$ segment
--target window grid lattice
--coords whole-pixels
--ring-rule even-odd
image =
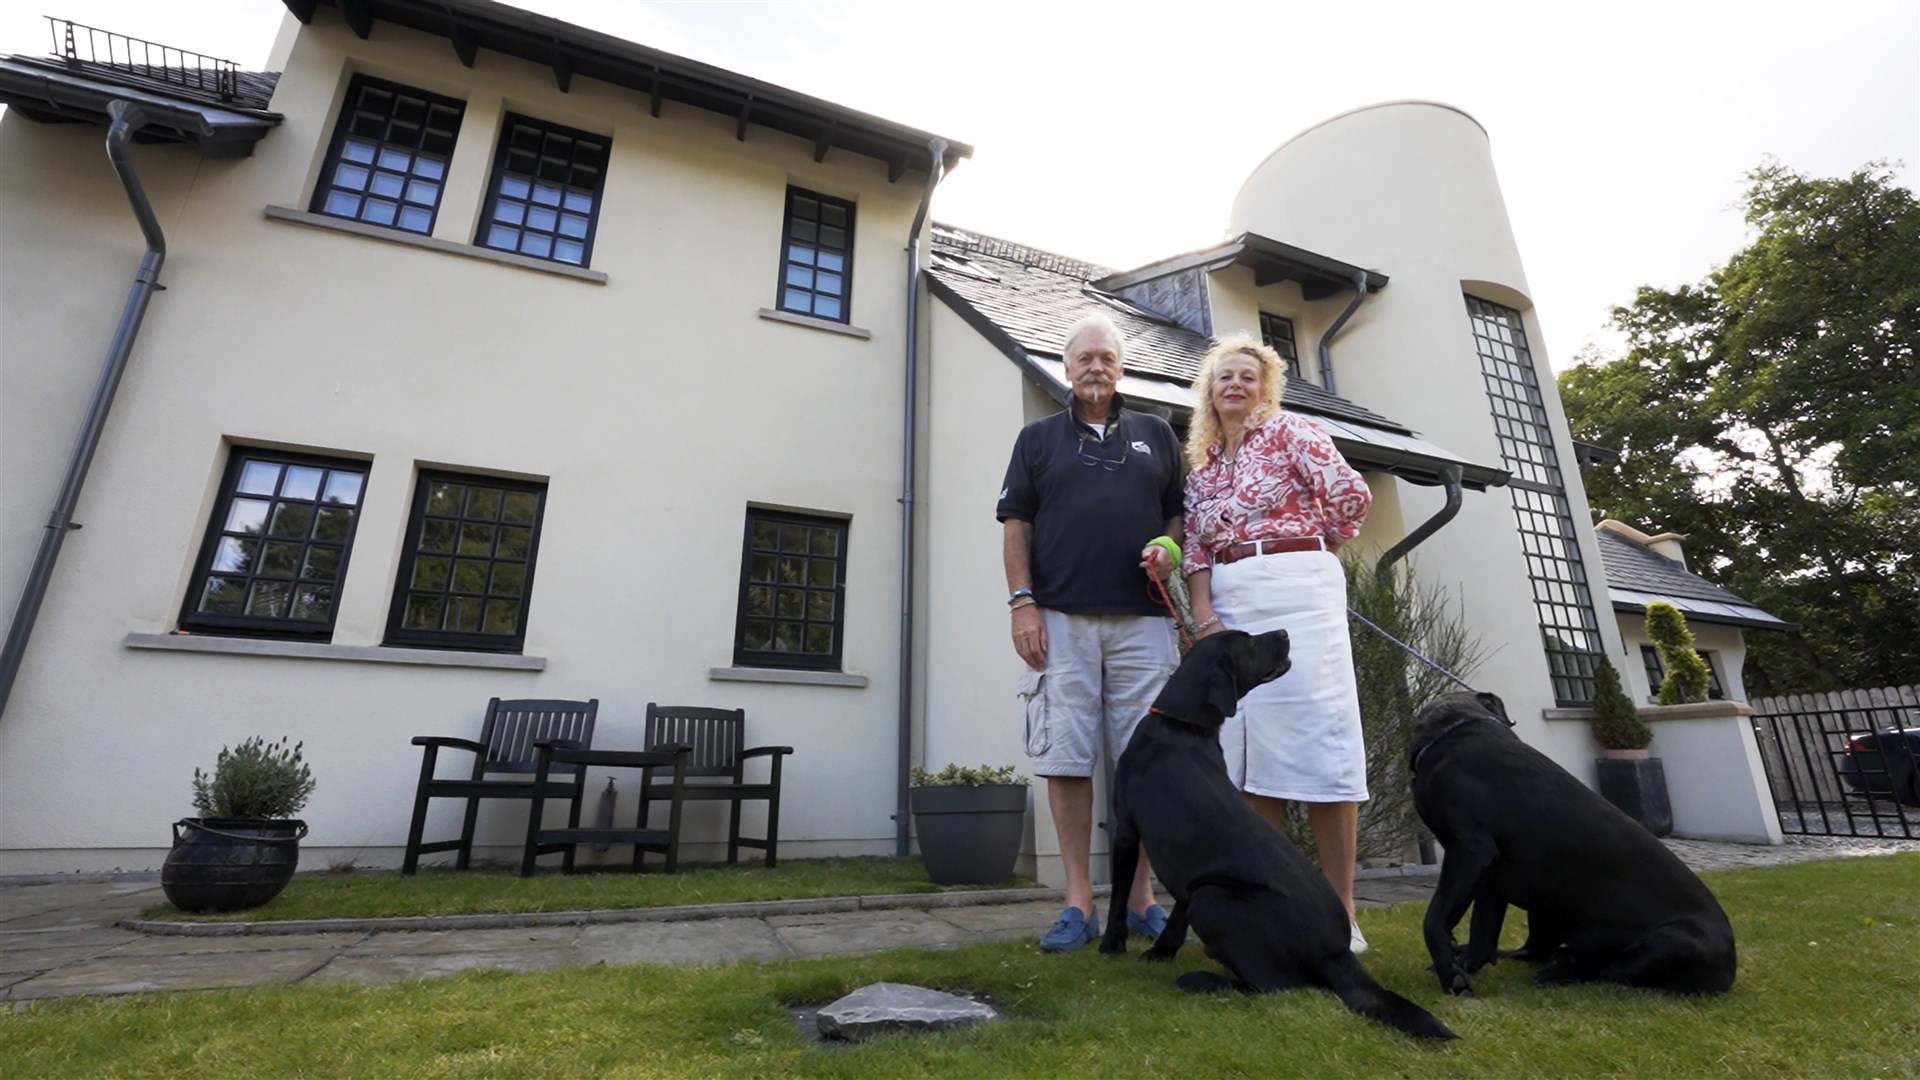
[[[586,265],[591,249],[592,237],[608,154],[608,143],[605,138],[511,114],[506,118],[487,210],[479,241],[483,246],[576,265]]]
[[[1565,706],[1586,703],[1594,698],[1594,671],[1603,650],[1593,599],[1544,404],[1520,315],[1516,310],[1468,296],[1466,302],[1504,464],[1512,473],[1510,491],[1556,700]]]
[[[189,628],[327,637],[333,627],[338,587],[344,575],[368,470],[364,463],[235,450],[181,623]]]
[[[360,76],[352,83],[313,205],[315,212],[430,235],[442,194],[445,175],[464,110],[463,102]]]
[[[840,322],[849,322],[854,204],[798,188],[788,188],[778,309]]]
[[[423,473],[419,481],[388,637],[393,643],[502,650],[518,649],[523,641],[545,492],[544,486],[457,474]]]
[[[1261,337],[1265,344],[1275,349],[1284,362],[1288,376],[1294,378],[1302,377],[1292,320],[1262,311],[1259,315]]]
[[[844,609],[847,521],[787,513],[751,510],[748,514],[736,643],[735,662],[744,666],[798,667],[837,670],[841,664]]]

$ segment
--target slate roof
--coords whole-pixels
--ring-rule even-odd
[[[1116,296],[1094,289],[1088,281],[1113,276],[1113,271],[1091,263],[935,223],[933,234],[931,275],[1030,354],[1058,359],[1065,332],[1080,319],[1095,312],[1108,315],[1127,337],[1125,365],[1131,375],[1153,376],[1185,386],[1197,376],[1200,363],[1211,344],[1208,338]],[[1325,416],[1404,435],[1412,433],[1406,426],[1302,380],[1290,380],[1282,403],[1291,410]],[[949,261],[955,256],[986,274],[975,275]]]
[[[1617,610],[1638,611],[1654,600],[1665,599],[1681,608],[1690,620],[1787,630],[1793,627],[1735,594],[1687,570],[1682,564],[1604,527],[1596,532],[1612,603]]]
[[[101,82],[132,87],[169,97],[241,110],[266,111],[281,72],[235,71],[235,96],[224,100],[214,89],[217,84],[215,70],[210,68],[166,69],[165,76],[146,76],[126,68],[95,61],[67,60],[57,57],[40,58],[12,57],[18,61],[25,61]]]

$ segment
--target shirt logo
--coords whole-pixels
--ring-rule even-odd
[[[1136,440],[1130,444],[1133,451],[1151,456],[1152,451],[1144,441]]]
[[[1004,487],[1000,490],[999,499],[1005,501],[1008,497],[1010,488]]]

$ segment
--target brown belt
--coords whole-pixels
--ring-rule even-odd
[[[1225,564],[1260,555],[1307,551],[1325,550],[1324,540],[1318,537],[1286,538],[1237,542],[1215,550],[1211,554],[1211,561],[1215,564]]]

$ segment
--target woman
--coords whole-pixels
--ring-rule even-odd
[[[1333,551],[1357,534],[1372,499],[1363,478],[1345,462],[1326,433],[1304,418],[1280,409],[1286,373],[1276,352],[1246,334],[1220,340],[1205,358],[1193,387],[1198,402],[1187,442],[1185,567],[1197,631],[1202,637],[1228,628],[1257,633],[1277,628],[1289,631],[1291,668],[1285,676],[1250,693],[1220,732],[1230,775],[1256,811],[1279,828],[1288,799],[1305,802],[1320,865],[1353,919],[1352,883],[1356,864],[1358,803],[1367,799],[1365,757],[1347,621],[1344,571]],[[1356,922],[1350,933],[1355,953],[1368,948]]]

